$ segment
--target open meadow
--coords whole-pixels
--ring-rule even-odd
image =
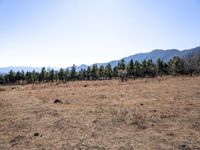
[[[57,150],[61,149],[71,150],[76,149],[91,150],[89,149],[104,150],[110,149],[117,150],[124,150],[139,149],[143,150],[170,149],[193,149],[200,150],[200,77],[163,77],[161,78],[146,78],[133,80],[129,79],[127,82],[121,82],[117,80],[89,81],[79,81],[63,83],[52,83],[21,85],[0,86],[0,149],[17,149],[21,150],[24,149]]]

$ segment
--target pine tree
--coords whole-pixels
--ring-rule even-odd
[[[110,63],[108,63],[105,68],[105,73],[107,78],[110,79],[113,77],[113,72],[112,67]]]
[[[31,79],[32,83],[35,83],[36,79],[36,73],[34,69],[31,74]]]
[[[4,80],[6,84],[10,83],[9,78],[9,74],[7,74],[4,76]]]
[[[79,80],[83,80],[84,78],[83,68],[82,67],[78,74],[78,78]]]
[[[119,63],[118,61],[117,69],[120,70],[125,70],[126,66],[125,64],[125,60],[123,58],[122,61],[121,59]]]
[[[92,79],[96,79],[94,80],[98,79],[98,68],[96,64],[95,63],[92,67],[91,73]]]
[[[128,63],[127,68],[127,75],[130,77],[134,77],[135,75],[135,69],[134,64],[132,58],[131,61]]]
[[[72,80],[76,80],[77,76],[76,67],[77,66],[73,65],[71,71],[71,78]]]
[[[156,75],[156,66],[150,58],[146,63],[146,74],[151,77],[157,76]]]
[[[63,68],[60,68],[59,72],[58,73],[58,78],[60,81],[64,81],[64,72]]]
[[[161,76],[164,74],[165,70],[165,66],[163,61],[159,58],[157,61],[157,73],[160,77]]]
[[[174,58],[170,60],[168,64],[169,64],[168,67],[169,65],[169,70],[171,74],[175,75],[179,74],[183,74],[184,72],[184,65],[183,60],[180,60],[182,59],[177,56],[174,57]]]
[[[89,65],[87,68],[86,75],[87,73],[87,79],[90,80],[91,78],[91,69]]]
[[[8,74],[8,77],[9,83],[15,83],[16,81],[15,76],[16,76],[14,71],[12,70],[10,70]]]
[[[143,60],[141,64],[141,76],[144,77],[147,75],[147,61],[145,60]]]
[[[15,78],[18,83],[21,79],[21,72],[19,71],[17,71],[16,76]]]
[[[26,81],[28,83],[32,83],[32,76],[31,72],[27,71],[25,75]]]
[[[55,71],[54,74],[54,78],[56,82],[59,80],[58,73],[58,71]]]
[[[135,61],[135,76],[137,77],[141,77],[142,75],[142,65],[137,61]]]
[[[118,77],[118,67],[117,66],[113,68],[113,75],[114,77]]]
[[[105,77],[105,69],[103,65],[101,67],[100,65],[99,71],[99,75],[100,79],[104,79]]]
[[[41,76],[39,77],[41,77],[41,81],[44,82],[46,77],[46,70],[44,66],[41,70],[41,74],[40,72]]]
[[[0,75],[0,84],[4,84],[5,82],[5,78],[4,77],[6,76]]]
[[[23,82],[25,79],[25,75],[24,70],[21,70],[21,76],[20,77]]]
[[[39,82],[40,80],[39,81],[40,73],[38,72],[35,73],[35,78],[36,82]]]
[[[54,72],[55,74],[54,69],[51,69],[50,73],[49,74],[49,79],[52,83],[54,80],[55,76]]]

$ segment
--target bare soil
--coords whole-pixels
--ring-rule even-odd
[[[117,150],[128,150],[135,149],[146,150],[179,149],[186,150],[193,149],[200,150],[200,77],[163,77],[161,78],[148,78],[132,80],[125,82],[121,82],[117,80],[95,81],[83,81],[69,82],[65,84],[61,84],[49,83],[30,85],[0,86],[0,149],[24,149],[57,150],[61,149],[71,150],[76,149],[91,150],[89,149],[104,150],[110,149]]]

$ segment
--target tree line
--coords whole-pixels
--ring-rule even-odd
[[[159,58],[155,64],[151,59],[147,60],[143,60],[142,62],[130,60],[127,64],[123,59],[119,61],[117,66],[113,68],[109,62],[106,66],[101,66],[99,67],[95,64],[86,68],[88,69],[81,69],[80,71],[76,71],[76,66],[74,65],[69,69],[64,69],[62,68],[58,71],[51,69],[46,69],[44,66],[39,73],[34,70],[25,72],[23,70],[15,72],[11,69],[8,74],[0,75],[0,84],[8,84],[15,83],[20,84],[33,83],[56,82],[63,82],[79,80],[106,80],[114,78],[122,78],[123,73],[123,77],[130,78],[153,77],[167,75],[189,75],[191,76],[195,74],[198,75],[200,74],[200,54],[191,55],[184,58],[177,57],[177,56],[167,62],[160,59]]]

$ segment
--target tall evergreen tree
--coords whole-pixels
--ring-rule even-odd
[[[146,74],[151,77],[157,76],[156,75],[156,66],[151,59],[147,61],[146,64]]]
[[[142,65],[137,61],[135,61],[135,76],[137,77],[141,77],[143,73],[142,70]]]
[[[86,69],[83,69],[83,72],[84,80],[87,79],[87,73]]]
[[[37,84],[40,80],[40,73],[39,72],[35,72],[35,78]]]
[[[14,71],[12,70],[10,70],[8,74],[8,79],[10,83],[15,83],[16,81],[15,77],[16,75]]]
[[[71,71],[71,78],[72,80],[76,80],[77,76],[76,67],[77,66],[73,65]]]
[[[6,84],[10,83],[9,76],[9,74],[7,74],[4,76],[4,80]]]
[[[40,75],[41,75],[40,78],[41,76],[41,81],[44,82],[46,77],[46,71],[45,67],[42,67]]]
[[[108,63],[105,68],[105,73],[107,78],[111,79],[113,76],[113,72],[112,67],[110,63]]]
[[[21,75],[20,77],[23,82],[25,79],[25,75],[24,70],[21,70],[20,76]]]
[[[160,57],[157,61],[157,73],[160,77],[161,76],[164,74],[165,70],[165,66],[163,60],[160,59]]]
[[[103,65],[101,67],[100,65],[99,71],[99,75],[100,79],[104,79],[105,77],[105,69]]]
[[[132,60],[128,63],[127,68],[127,75],[130,77],[134,77],[135,75],[135,68],[133,60],[131,59]]]
[[[60,81],[64,81],[64,69],[62,68],[61,67],[58,73],[58,78]]]
[[[114,77],[118,77],[118,67],[117,66],[113,68],[113,75]]]
[[[89,65],[87,68],[86,74],[87,72],[87,79],[90,80],[91,78],[91,69]]]
[[[56,82],[59,80],[58,73],[58,71],[55,71],[54,74],[54,78]]]
[[[25,76],[27,84],[28,83],[32,83],[32,73],[28,71],[27,71]]]
[[[79,80],[83,80],[84,78],[84,69],[82,67],[78,74],[78,78]]]
[[[31,74],[31,79],[34,84],[36,81],[36,71],[34,69]]]
[[[174,57],[174,58],[170,60],[168,64],[169,64],[168,67],[169,65],[169,70],[171,74],[175,75],[179,74],[183,74],[184,72],[184,64],[182,59],[177,56]]]
[[[91,73],[92,79],[98,79],[98,68],[96,64],[95,63],[92,67]]]
[[[54,69],[51,69],[50,73],[49,74],[49,79],[52,83],[53,82],[55,78],[55,74]]]
[[[17,71],[16,76],[15,78],[18,83],[21,79],[21,72],[19,71]]]
[[[4,84],[5,82],[5,76],[1,75],[0,76],[0,84]]]
[[[120,62],[119,61],[117,66],[118,70],[125,70],[126,66],[125,64],[125,60],[123,59],[121,59]]]

